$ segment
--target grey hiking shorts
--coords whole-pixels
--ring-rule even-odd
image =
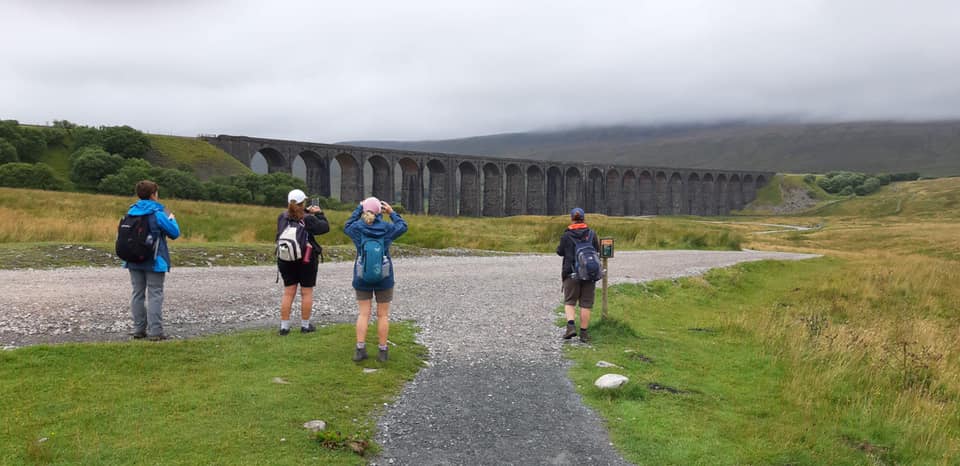
[[[389,289],[377,290],[373,291],[367,290],[356,290],[356,297],[357,301],[371,300],[376,294],[376,303],[388,303],[392,301],[393,297],[393,288]]]

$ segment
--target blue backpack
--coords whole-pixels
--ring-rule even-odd
[[[593,231],[588,231],[581,242],[575,240],[574,269],[573,277],[582,280],[597,281],[601,279],[603,274],[602,269],[598,255],[592,239]]]
[[[390,275],[390,269],[391,265],[388,257],[385,252],[385,246],[383,238],[372,238],[363,236],[361,240],[361,245],[357,263],[357,274],[363,282],[372,285],[378,284]]]

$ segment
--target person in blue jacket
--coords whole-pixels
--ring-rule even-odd
[[[379,348],[378,361],[385,362],[388,358],[389,310],[395,284],[393,267],[389,252],[390,243],[407,231],[407,224],[393,209],[389,204],[374,197],[370,197],[361,202],[345,223],[344,231],[352,240],[357,250],[352,285],[355,290],[359,309],[356,327],[356,351],[353,360],[358,362],[367,358],[365,342],[372,304],[374,294],[377,302],[377,324]],[[371,253],[382,256],[382,274],[371,281],[364,280],[364,258]],[[384,221],[382,211],[389,215],[391,223]],[[381,247],[382,251],[376,252]]]
[[[150,215],[150,229],[153,240],[158,242],[155,256],[141,263],[132,263],[124,262],[123,266],[129,270],[132,286],[131,311],[134,327],[133,338],[138,339],[146,338],[152,341],[166,340],[168,337],[163,333],[162,319],[163,289],[165,273],[169,271],[171,262],[166,238],[175,239],[180,236],[180,229],[173,213],[168,212],[164,206],[158,202],[158,184],[152,181],[144,180],[137,183],[135,190],[139,200],[129,208],[128,215],[139,216]]]

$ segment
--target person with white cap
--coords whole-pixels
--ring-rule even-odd
[[[278,270],[283,279],[284,285],[280,308],[281,316],[279,335],[284,336],[290,333],[290,313],[299,285],[301,293],[301,333],[315,332],[316,328],[310,321],[313,298],[313,289],[316,283],[319,259],[322,249],[314,237],[329,232],[329,223],[320,206],[305,206],[308,197],[301,189],[294,189],[288,193],[288,202],[287,209],[279,215],[277,222],[277,240],[289,229],[297,240],[296,246],[299,252],[292,261],[278,253]]]
[[[367,358],[365,341],[374,295],[377,302],[377,323],[379,350],[378,361],[385,362],[388,358],[389,310],[395,283],[392,261],[389,252],[390,244],[407,231],[407,224],[389,204],[371,196],[360,203],[345,224],[344,231],[352,240],[357,249],[352,285],[355,290],[359,309],[356,327],[356,348],[353,360],[358,362]],[[392,219],[390,223],[383,220],[383,211]]]

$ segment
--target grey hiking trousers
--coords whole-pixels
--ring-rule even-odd
[[[145,334],[149,336],[159,336],[163,334],[162,319],[163,288],[165,273],[142,270],[129,269],[132,285],[131,310],[134,326],[134,333]]]

